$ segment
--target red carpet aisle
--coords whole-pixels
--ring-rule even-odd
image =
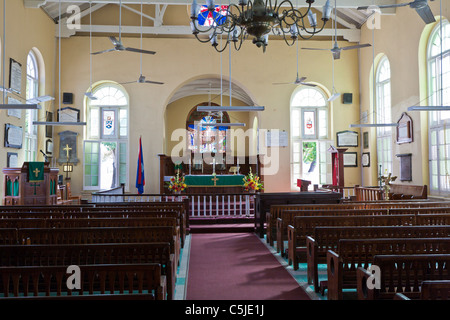
[[[311,300],[304,291],[273,255],[253,233],[211,233],[209,234],[192,234],[187,285],[186,300]]]

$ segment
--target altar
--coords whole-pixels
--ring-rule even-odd
[[[243,180],[246,175],[238,174],[234,174],[212,175],[206,174],[208,175],[185,175],[185,182],[187,186],[186,193],[242,193],[244,184]]]
[[[187,163],[174,163],[171,157],[163,154],[159,154],[160,162],[160,194],[172,193],[167,187],[169,182],[172,177],[177,175],[184,176],[187,187],[184,192],[190,194],[229,194],[248,193],[244,189],[244,184],[243,180],[246,174],[251,172],[259,175],[262,182],[264,181],[264,177],[261,173],[263,166],[260,156],[255,159],[248,157],[231,157],[230,163],[219,163],[214,160],[210,163],[203,161],[197,165]],[[194,155],[191,155],[191,163],[194,163]]]

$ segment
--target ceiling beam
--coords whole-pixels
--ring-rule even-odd
[[[385,5],[390,5],[398,3],[396,0],[339,0],[337,4],[337,8],[357,8],[358,6]],[[141,4],[141,1],[145,4],[159,4],[178,5],[182,5],[191,4],[192,0],[121,0],[123,4]],[[57,3],[60,1],[63,3],[71,3],[75,4],[80,3],[85,3],[89,0],[23,0],[26,7],[37,8],[45,4],[50,3]],[[120,0],[92,0],[92,3],[115,4],[120,4]],[[317,0],[311,5],[316,8],[321,7],[325,4],[326,0]],[[298,7],[304,7],[309,6],[305,0],[298,0]],[[233,3],[237,4],[239,0],[229,0]],[[198,1],[200,4],[204,1]]]
[[[163,25],[161,26],[156,26],[152,27],[146,26],[142,27],[142,33],[145,35],[192,35],[192,29],[188,26],[175,26]],[[79,30],[78,28],[75,32],[85,32],[89,33],[90,29],[94,33],[103,33],[111,35],[119,32],[119,26],[115,25],[81,25]],[[337,36],[341,37],[350,42],[360,42],[361,32],[359,29],[337,29]],[[122,34],[140,34],[141,30],[141,26],[122,26],[121,29]],[[315,37],[330,37],[335,35],[335,30],[331,28],[329,29],[325,29],[321,32],[315,35]],[[61,32],[61,37],[69,37],[75,34],[74,30],[70,30],[64,27]],[[58,30],[60,29],[56,25],[56,36],[59,36]],[[65,26],[64,22],[61,27]]]

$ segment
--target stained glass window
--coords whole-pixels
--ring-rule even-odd
[[[204,124],[214,124],[222,122],[226,123],[230,121],[227,112],[209,114],[208,112],[200,112],[196,111],[197,105],[190,114],[187,121],[188,141],[188,149],[195,152],[199,152],[203,153],[207,152],[218,153],[226,153],[227,135],[227,131],[228,127],[222,126],[207,126]]]

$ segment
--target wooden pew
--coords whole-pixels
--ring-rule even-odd
[[[390,211],[393,211],[392,214],[406,213],[401,211],[407,210],[410,208],[435,208],[441,212],[446,210],[445,207],[450,207],[450,201],[445,201],[433,202],[421,200],[393,200],[391,201],[351,201],[338,204],[297,204],[275,205],[270,205],[270,211],[267,215],[267,219],[266,223],[267,227],[267,241],[272,247],[277,237],[277,219],[281,217],[282,212],[288,210],[292,211],[317,210],[344,210],[367,209],[386,209]],[[397,210],[400,212],[395,212],[392,210]],[[409,214],[412,212],[405,212]]]
[[[18,229],[18,238],[21,244],[77,244],[100,243],[127,243],[150,242],[169,242],[171,246],[171,252],[175,257],[175,264],[179,265],[180,249],[177,245],[177,241],[174,235],[173,227],[169,226],[155,226],[151,227],[127,227],[71,228],[36,228]]]
[[[118,264],[159,263],[161,266],[162,275],[166,276],[167,284],[167,298],[170,300],[174,298],[177,268],[174,255],[170,253],[170,243],[158,242],[150,243],[104,243],[100,244],[40,245],[6,245],[1,247],[0,254],[0,266],[45,266],[60,265],[67,266],[71,265],[102,264]]]
[[[19,242],[18,232],[16,228],[5,228],[0,230],[0,245],[5,245],[18,244]]]
[[[415,185],[395,184],[391,184],[390,189],[390,194],[389,198],[392,199],[427,199],[427,185]]]
[[[446,300],[444,301],[450,300],[450,280],[428,280],[422,282],[420,290],[420,296],[419,300]],[[394,300],[412,300],[403,293],[399,293],[394,296]]]
[[[316,210],[321,211],[328,210],[351,209],[363,209],[366,207],[363,203],[355,205],[353,204],[294,204],[272,205],[270,207],[270,211],[266,213],[266,240],[272,247],[276,238],[277,232],[277,226],[276,225],[277,219],[281,217],[281,213],[286,210],[295,211],[308,210],[306,211]]]
[[[265,232],[266,214],[269,212],[272,205],[297,204],[323,204],[342,203],[342,194],[335,192],[322,192],[318,191],[316,192],[299,192],[277,193],[257,193],[255,197],[255,232],[263,239]]]
[[[76,224],[77,222],[73,219],[83,219],[98,218],[102,219],[123,218],[125,219],[130,218],[136,219],[161,217],[164,218],[176,218],[178,222],[180,233],[179,231],[180,247],[182,248],[185,241],[186,232],[182,232],[181,221],[177,212],[167,211],[123,212],[119,210],[118,211],[106,212],[77,212],[57,213],[35,212],[7,213],[0,213],[0,226],[7,227],[5,226],[12,225],[15,221],[19,225],[26,227],[32,227],[33,219],[38,219],[43,220],[47,219],[50,221],[46,221],[46,227],[50,227],[54,226],[50,220],[55,219],[54,221],[60,221],[63,219],[67,219],[66,225],[71,223]],[[137,222],[128,221],[127,225],[132,224],[140,224]],[[9,219],[16,219],[11,221],[5,221]],[[23,221],[26,219],[31,219],[28,221]],[[43,226],[35,226],[39,228]],[[38,223],[38,220],[34,220]]]
[[[76,295],[91,295],[148,293],[153,294],[157,300],[165,300],[166,292],[166,277],[161,274],[161,265],[154,263],[149,264],[132,264],[80,265],[81,277],[81,290],[69,290],[66,284],[68,277],[72,275],[67,273],[67,266],[24,266],[0,267],[0,271],[1,291],[2,297],[8,297],[35,296],[44,295],[49,297],[53,296]]]
[[[423,281],[432,280],[450,280],[450,268],[448,268],[450,261],[450,254],[430,254],[402,255],[377,255],[373,257],[372,263],[380,268],[380,289],[367,287],[367,280],[373,275],[360,266],[357,270],[357,294],[359,300],[392,300],[396,293],[401,293],[411,299],[417,299],[421,293],[421,285]]]
[[[313,216],[293,216],[293,223],[287,227],[287,231],[288,235],[287,239],[288,243],[287,248],[287,254],[289,261],[292,261],[299,245],[306,243],[306,237],[312,235],[315,227],[322,226],[369,226],[406,225],[415,225],[415,215],[401,214],[403,215],[395,215],[379,214],[367,215],[361,214],[365,211],[354,211],[360,214],[351,215],[349,210],[349,215],[345,215]],[[279,245],[277,242],[277,247],[284,251],[284,243]]]
[[[315,227],[313,235],[306,237],[306,245],[298,244],[297,250],[293,261],[294,270],[298,270],[298,264],[302,255],[306,254],[307,268],[307,274],[308,284],[313,284],[315,292],[319,292],[318,267],[318,263],[326,263],[327,251],[336,249],[340,239],[363,239],[396,238],[441,238],[450,237],[450,225],[416,225],[414,226],[381,226],[339,227]]]
[[[388,209],[352,209],[348,208],[346,209],[322,210],[283,210],[280,215],[276,223],[276,228],[277,252],[281,252],[282,256],[285,256],[285,248],[284,244],[287,239],[288,241],[288,226],[293,224],[294,216],[344,216],[373,215],[388,215]],[[291,259],[289,259],[289,263],[291,263]]]
[[[357,278],[356,271],[359,267],[366,269],[372,264],[373,257],[380,254],[387,255],[436,254],[450,254],[450,238],[398,238],[376,239],[343,239],[339,240],[336,250],[329,250],[327,254],[327,272],[328,278],[326,282],[328,289],[328,300],[342,300],[343,296],[343,288],[349,288],[356,289]],[[381,266],[373,262],[376,265]]]

